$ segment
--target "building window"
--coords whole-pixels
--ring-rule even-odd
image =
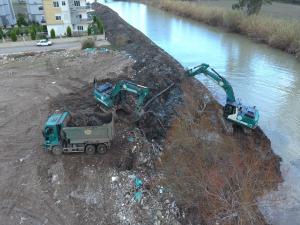
[[[65,6],[66,5],[65,1],[62,1],[62,6]]]
[[[77,26],[77,30],[79,31],[83,31],[83,26]]]
[[[59,7],[59,2],[55,1],[54,3],[53,1],[53,6],[55,7]]]
[[[82,19],[82,15],[80,14],[75,16],[77,17],[75,18]]]
[[[43,6],[39,6],[38,8],[41,12],[43,10]]]
[[[74,1],[74,5],[76,6],[80,6],[80,1]]]
[[[61,20],[61,16],[55,16],[56,20]]]

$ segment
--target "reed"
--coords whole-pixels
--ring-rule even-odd
[[[176,0],[153,0],[151,1],[147,1],[147,3],[158,7],[164,10],[172,12],[178,15],[205,23],[209,25],[222,27],[229,31],[242,34],[256,41],[264,43],[289,53],[298,56],[300,55],[300,26],[299,22],[285,19],[282,19],[259,15],[247,16],[241,12],[218,7],[213,7],[199,4],[199,3]]]

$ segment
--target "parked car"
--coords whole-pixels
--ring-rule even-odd
[[[43,39],[39,41],[39,43],[38,41],[36,45],[39,46],[51,46],[52,44],[52,42],[51,41],[46,39]]]

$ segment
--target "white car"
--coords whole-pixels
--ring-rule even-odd
[[[35,45],[40,46],[51,46],[52,44],[52,42],[48,40],[44,39],[41,40]]]

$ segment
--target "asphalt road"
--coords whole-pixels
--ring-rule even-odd
[[[24,52],[37,52],[53,50],[62,49],[78,49],[82,46],[80,40],[73,40],[69,42],[63,41],[65,42],[54,41],[52,46],[50,46],[40,47],[36,46],[36,42],[16,43],[16,45],[12,45],[12,43],[7,44],[5,43],[0,44],[0,55],[12,54]],[[100,40],[102,41],[97,41],[96,43],[99,47],[100,45],[109,44],[104,40]]]

